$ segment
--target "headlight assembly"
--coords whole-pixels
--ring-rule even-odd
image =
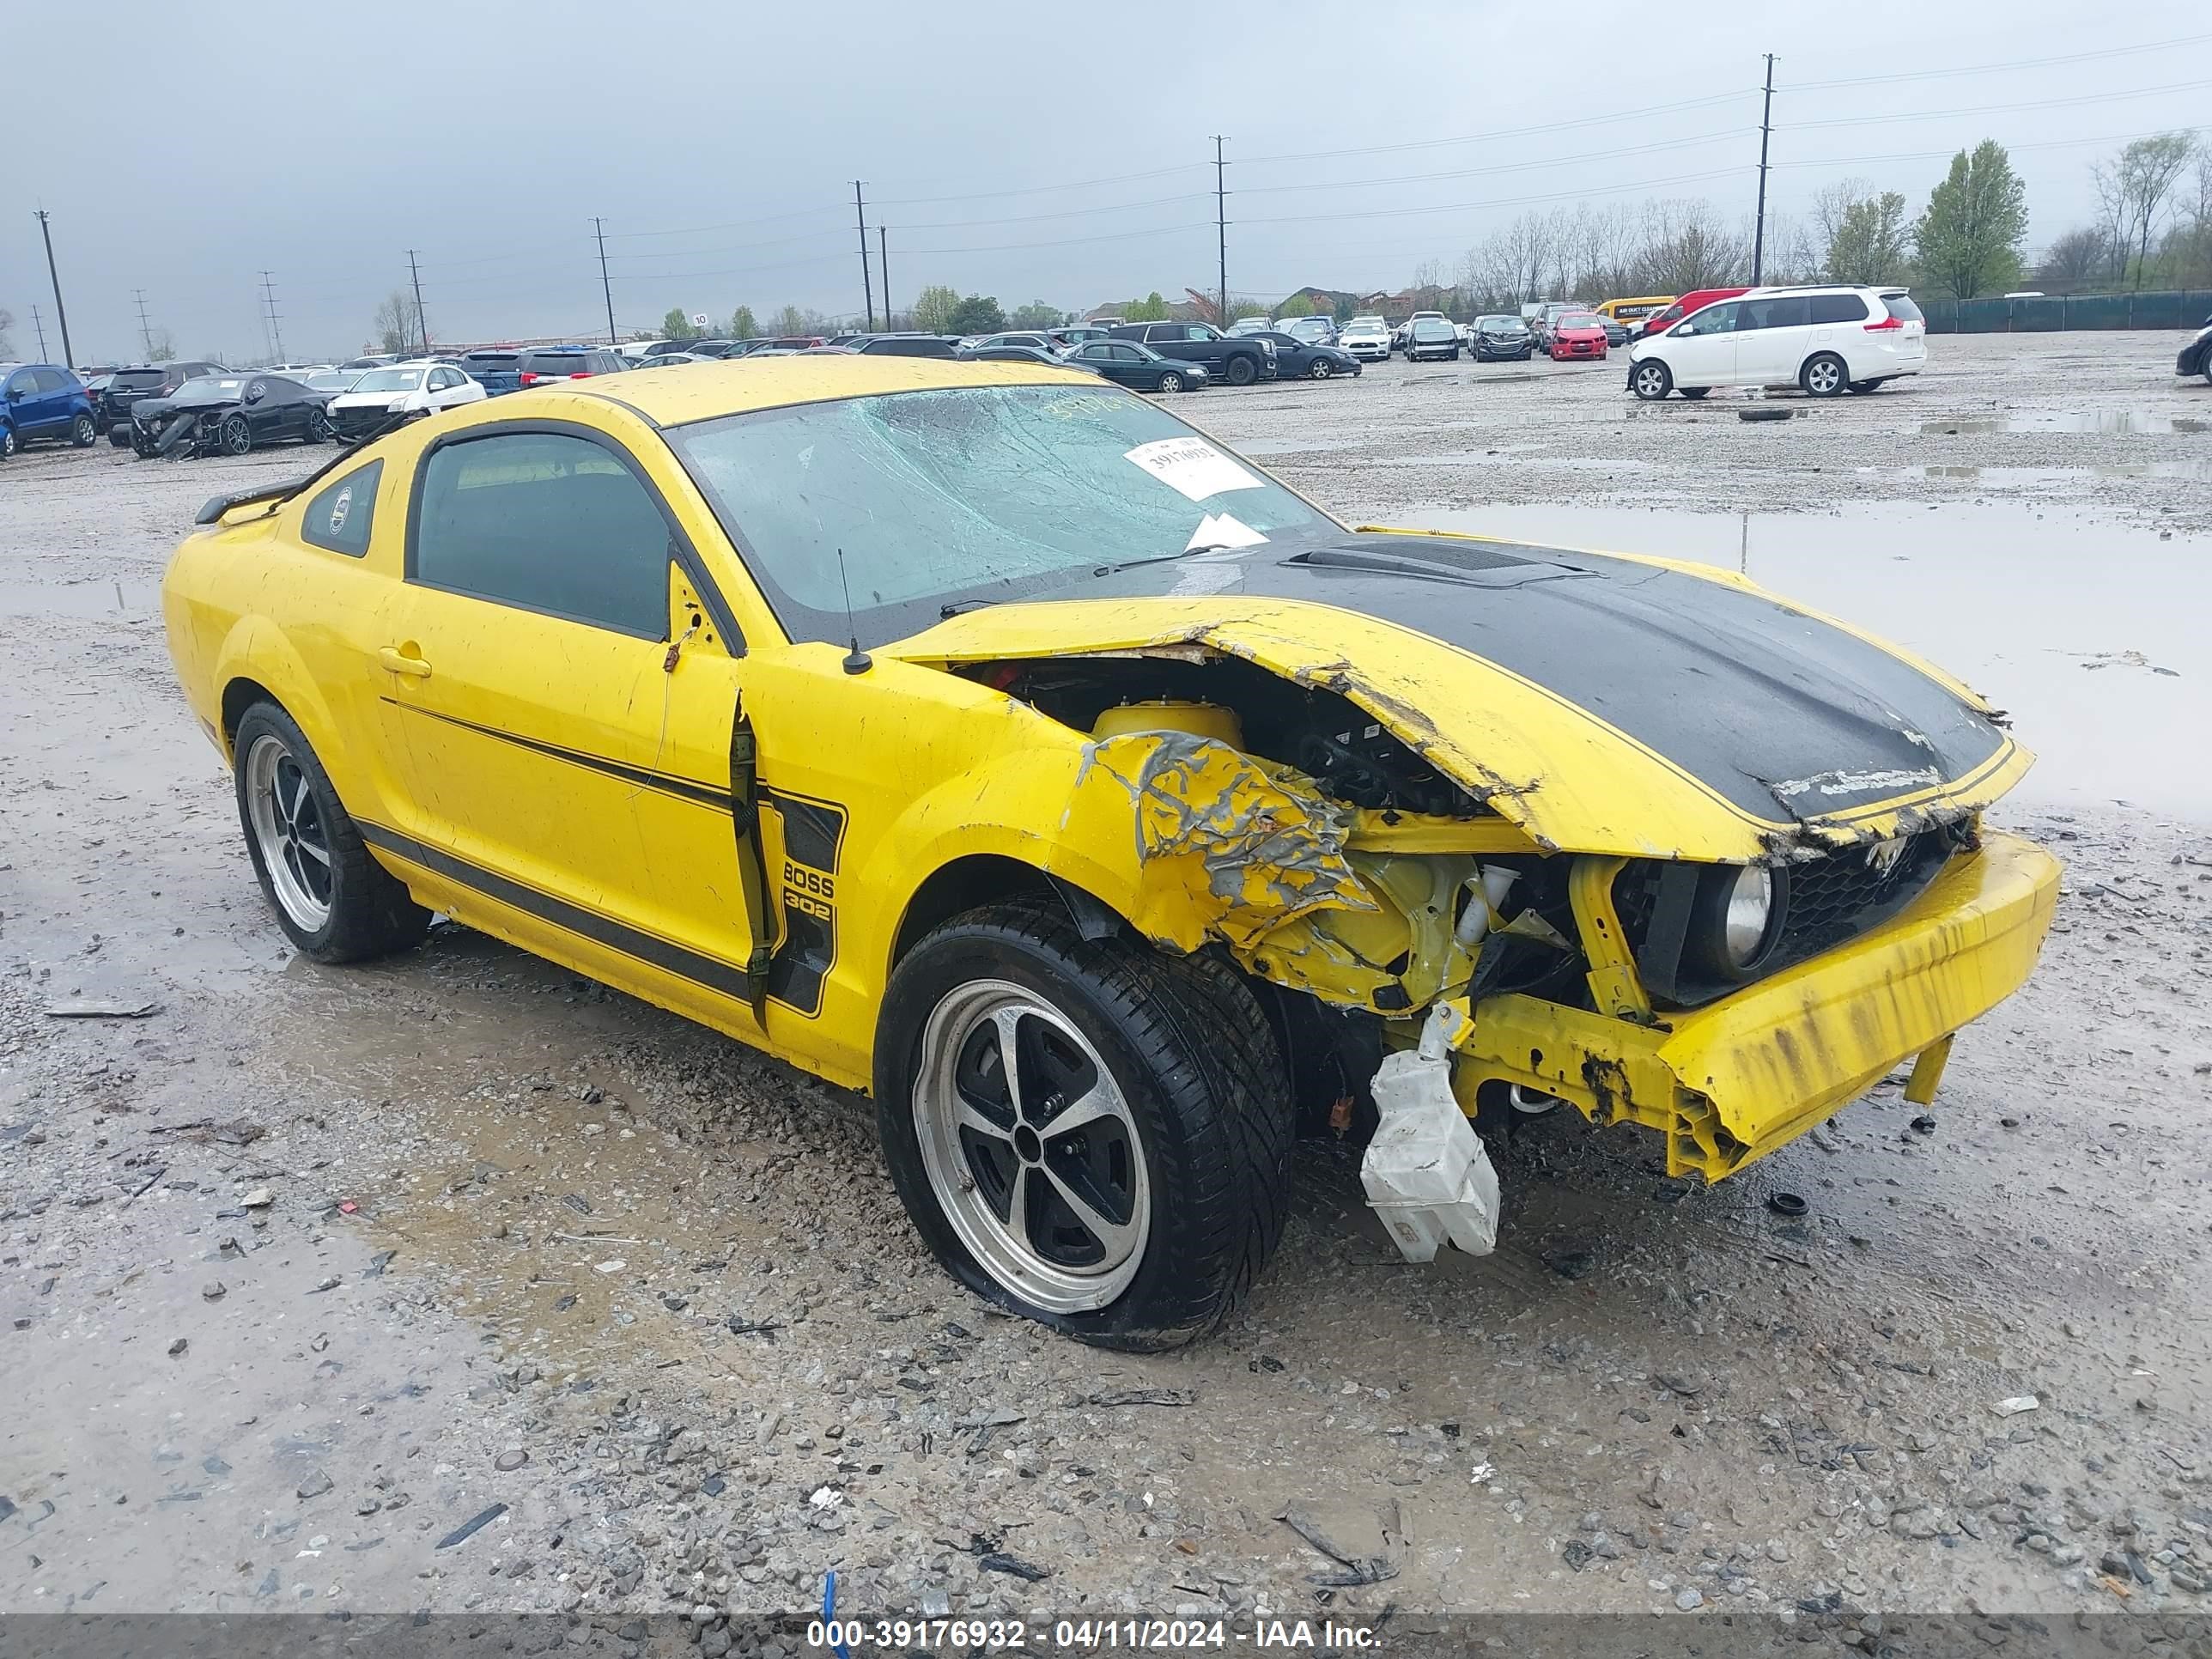
[[[1788,875],[1766,866],[1712,866],[1699,872],[1683,939],[1683,956],[1694,977],[1727,983],[1741,982],[1753,977],[1766,963],[1782,933],[1781,921],[1787,902]]]

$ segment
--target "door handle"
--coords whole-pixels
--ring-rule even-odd
[[[429,664],[421,658],[405,654],[399,649],[391,647],[379,648],[377,654],[380,665],[389,672],[417,678],[429,678],[432,671]]]

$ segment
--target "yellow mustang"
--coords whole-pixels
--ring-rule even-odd
[[[1425,1037],[1458,1135],[1480,1114],[1557,1104],[1658,1132],[1670,1170],[1717,1179],[1809,1127],[1915,1055],[1911,1097],[1929,1098],[1954,1032],[2024,982],[2051,920],[2057,865],[1978,819],[2029,763],[1981,698],[1932,667],[1728,574],[1698,566],[1345,525],[1148,401],[1067,369],[866,356],[682,366],[525,392],[404,426],[296,484],[210,501],[165,578],[167,636],[187,698],[233,769],[246,845],[282,927],[303,953],[337,963],[411,946],[439,911],[874,1096],[888,1164],[922,1237],[977,1292],[1094,1343],[1164,1348],[1210,1329],[1239,1301],[1279,1241],[1296,1129],[1373,1121],[1369,1084]]]

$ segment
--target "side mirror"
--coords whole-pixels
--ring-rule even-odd
[[[1683,322],[1669,331],[1670,337],[1686,337],[1696,335],[1698,331],[1695,325],[1690,322]]]
[[[26,389],[21,386],[10,386],[6,392],[7,401],[16,402],[22,400],[26,394]]]

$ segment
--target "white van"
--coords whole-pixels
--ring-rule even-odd
[[[1656,402],[1678,389],[1688,398],[1702,398],[1712,386],[1797,385],[1813,397],[1870,392],[1889,379],[1920,373],[1926,362],[1925,319],[1903,288],[1810,286],[1753,289],[1737,298],[1706,306],[1657,335],[1639,340],[1630,350],[1629,387],[1638,398]]]

